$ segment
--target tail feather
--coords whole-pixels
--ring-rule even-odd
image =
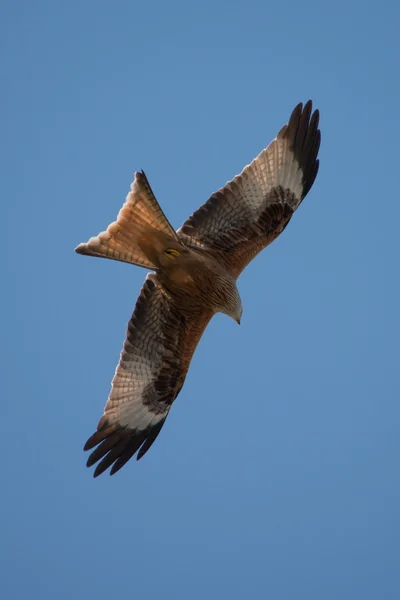
[[[133,264],[154,270],[159,267],[158,255],[167,247],[181,247],[182,243],[161,209],[152,191],[144,171],[140,173],[136,172],[132,185],[125,202],[119,213],[116,221],[110,224],[106,230],[93,237],[86,243],[82,243],[77,246],[75,251],[80,254],[112,259]]]

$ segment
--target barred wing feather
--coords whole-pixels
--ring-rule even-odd
[[[96,431],[85,444],[85,451],[97,447],[90,455],[87,466],[91,466],[101,460],[94,473],[95,478],[112,465],[111,474],[116,472],[139,450],[137,457],[139,459],[146,453],[158,435],[168,415],[171,406],[181,390],[195,349],[212,315],[210,311],[183,314],[176,306],[173,300],[158,282],[155,275],[149,274],[140,293],[133,315],[128,325],[127,335],[112,384],[112,389]]]
[[[310,100],[304,107],[301,103],[294,109],[288,124],[283,127],[271,144],[258,155],[241,173],[210,197],[208,201],[191,216],[178,231],[180,238],[187,244],[207,250],[217,256],[220,261],[224,263],[232,275],[238,276],[256,254],[269,244],[284,230],[292,215],[308,192],[312,185],[318,172],[319,162],[317,158],[320,142],[320,132],[318,128],[319,116],[318,109],[312,114],[312,104]]]

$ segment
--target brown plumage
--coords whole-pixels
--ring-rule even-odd
[[[292,215],[312,186],[318,171],[319,162],[317,158],[320,143],[319,114],[317,110],[312,114],[312,105],[310,100],[304,107],[301,103],[294,109],[288,124],[283,127],[274,141],[236,177],[219,190],[175,232],[160,208],[144,173],[136,173],[131,189],[116,221],[105,231],[75,249],[80,254],[109,258],[138,265],[155,271],[147,276],[128,327],[127,335],[112,384],[112,389],[96,431],[85,444],[84,450],[94,449],[86,465],[91,466],[99,461],[93,476],[97,476],[111,466],[111,474],[115,473],[137,452],[137,460],[144,455],[156,439],[183,384],[195,349],[209,321],[215,313],[222,312],[240,322],[242,307],[235,281],[249,262],[284,230]]]

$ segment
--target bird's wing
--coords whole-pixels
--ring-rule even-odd
[[[183,224],[177,233],[186,244],[202,248],[217,255],[232,275],[238,276],[256,254],[275,239],[285,228],[294,212],[310,189],[318,172],[319,162],[317,158],[320,142],[320,132],[318,128],[319,114],[317,109],[312,115],[312,104],[310,100],[304,107],[301,103],[294,109],[288,124],[283,127],[271,144],[238,175],[223,188],[219,190]]]
[[[197,313],[182,313],[171,298],[158,282],[156,274],[148,274],[140,294],[133,315],[128,325],[127,336],[112,384],[112,389],[96,432],[86,442],[84,449],[88,450],[98,446],[90,455],[87,466],[91,466],[101,459],[94,473],[96,477],[112,465],[111,474],[116,472],[139,450],[137,459],[141,458],[148,450],[158,435],[165,421],[171,406],[182,388],[194,351],[213,313],[208,311]]]

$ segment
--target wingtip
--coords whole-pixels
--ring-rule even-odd
[[[309,110],[311,113],[312,109],[313,103],[311,99],[310,99],[305,103],[304,107],[304,111],[307,110]]]
[[[88,438],[83,447],[83,451],[88,451],[94,448],[101,440],[97,441],[98,433],[99,432],[95,432],[93,435]]]
[[[286,128],[279,137],[287,139],[303,174],[303,188],[302,199],[304,198],[312,186],[316,176],[318,169],[316,162],[320,144],[319,115],[319,109],[313,110],[313,103],[310,98],[305,104],[299,103],[293,110]]]
[[[93,455],[94,454],[91,454],[88,459],[86,463],[86,467],[89,468],[94,465],[96,461],[92,459]]]
[[[295,107],[292,112],[289,122],[295,119],[295,118],[299,118],[299,117],[303,111],[303,103],[301,102],[299,102]]]
[[[310,98],[306,103],[299,102],[295,107],[292,112],[288,124],[296,119],[300,118],[301,115],[308,114],[313,116],[316,112],[319,118],[319,112],[317,108],[313,113],[313,102]]]
[[[123,465],[121,464],[120,466],[115,462],[112,466],[109,472],[109,475],[112,476],[116,474],[122,467]]]

